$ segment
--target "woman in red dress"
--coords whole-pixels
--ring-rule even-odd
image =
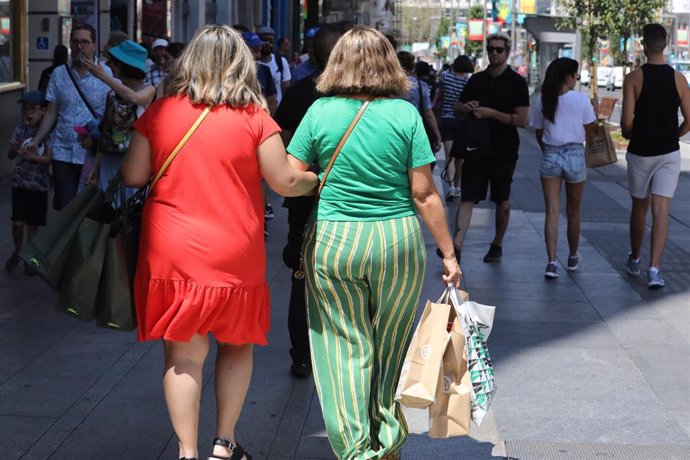
[[[122,173],[125,185],[140,187],[147,183],[207,106],[212,108],[153,189],[144,206],[135,285],[135,298],[140,340],[163,339],[165,344],[164,392],[168,409],[180,446],[180,458],[198,458],[197,437],[203,365],[209,350],[208,332],[212,332],[218,344],[215,373],[217,408],[217,431],[211,458],[239,460],[251,459],[236,443],[234,432],[251,377],[253,344],[265,344],[269,323],[269,290],[265,277],[264,213],[261,189],[261,177],[278,193],[287,196],[303,195],[313,189],[317,183],[316,174],[295,170],[289,165],[277,124],[269,116],[259,87],[252,55],[239,34],[227,26],[212,25],[201,28],[185,49],[167,85],[168,97],[156,101],[135,123],[136,131],[123,162]]]

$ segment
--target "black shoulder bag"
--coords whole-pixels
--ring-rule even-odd
[[[454,158],[459,158],[467,160],[486,160],[491,158],[492,154],[490,134],[490,120],[485,118],[476,118],[473,113],[469,113],[459,122],[454,142],[449,155]],[[489,106],[493,91],[493,81],[492,86],[489,91],[489,101],[480,102],[480,106]]]
[[[69,64],[65,64],[66,70],[73,84],[79,95],[85,104],[92,115],[96,120],[100,120],[100,118],[87,99],[83,93],[81,88],[74,76],[70,68],[69,69]]]

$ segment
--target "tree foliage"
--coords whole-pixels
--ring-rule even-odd
[[[608,26],[607,30],[610,41],[610,50],[619,50],[622,60],[627,60],[627,47],[628,39],[637,34],[641,34],[643,26],[655,20],[660,9],[666,4],[666,0],[616,0],[610,10],[606,18]],[[621,51],[619,45],[621,39],[623,42],[623,48]]]
[[[636,34],[640,33],[644,24],[653,21],[661,7],[666,4],[666,0],[561,0],[560,5],[563,9],[567,17],[560,22],[561,26],[579,29],[583,35],[583,68],[586,62],[589,66],[592,81],[596,81],[596,62],[599,39],[609,38],[609,48],[616,54],[613,50],[618,49],[621,37],[626,45],[627,39]],[[597,84],[591,84],[592,91],[596,93]],[[623,56],[627,54],[625,49],[619,55]]]
[[[400,41],[401,44],[407,44],[417,42],[433,42],[436,38],[432,31],[433,19],[440,14],[440,9],[418,7],[416,6],[409,6],[403,5],[401,9],[402,18],[401,22]]]
[[[449,35],[449,31],[451,24],[450,18],[443,14],[440,19],[436,34],[436,42],[435,42],[438,52],[440,58],[445,61],[447,56],[448,50],[441,47],[441,37]]]

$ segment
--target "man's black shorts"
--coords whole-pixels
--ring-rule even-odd
[[[509,200],[513,174],[515,170],[517,159],[501,160],[493,158],[488,160],[466,160],[463,162],[461,178],[461,201],[465,201],[478,202],[486,199],[489,186],[491,190],[490,200],[496,203]]]
[[[28,225],[42,226],[46,224],[48,200],[48,192],[15,188],[12,188],[12,213],[11,220],[24,222]]]

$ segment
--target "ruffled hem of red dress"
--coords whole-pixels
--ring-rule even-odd
[[[218,341],[237,345],[248,344],[266,345],[268,332],[270,327],[270,293],[267,283],[253,287],[213,286],[202,285],[190,280],[149,279],[143,289],[136,289],[137,297],[135,301],[138,324],[138,337],[139,341],[158,340],[188,342],[194,334],[206,335],[211,331]]]

